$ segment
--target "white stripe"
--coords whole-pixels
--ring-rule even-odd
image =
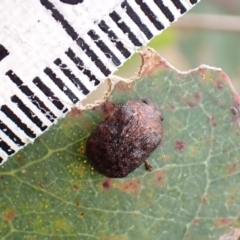
[[[50,69],[55,73],[57,78],[59,78],[68,89],[71,90],[74,95],[80,100],[84,99],[85,97],[85,95],[78,89],[76,87],[69,78],[65,76],[65,74],[61,71],[60,67],[59,67],[53,63],[53,64],[50,65]],[[66,95],[69,102],[70,100],[72,107],[73,105],[73,104],[71,100],[69,99],[67,95]],[[61,91],[65,94],[64,91],[60,90]],[[57,84],[56,86],[58,87]]]
[[[116,70],[116,66],[112,63],[110,59],[105,56],[105,55],[96,44],[96,42],[95,44],[93,39],[92,41],[92,38],[86,34],[85,34],[83,38],[86,43],[87,43],[90,48],[99,58],[106,67],[112,72]]]
[[[124,44],[125,48],[129,50],[129,52],[133,53],[139,48],[135,46],[130,40],[127,35],[122,32],[122,31],[112,19],[110,16],[108,16],[104,19],[103,19],[110,28],[116,35],[123,44]]]
[[[3,80],[5,81],[9,84],[6,85],[14,90],[15,94],[14,95],[18,96],[18,97],[26,106],[27,107],[41,120],[44,125],[49,126],[52,124],[48,118],[31,102],[27,96],[23,93],[22,92],[7,76],[4,76],[5,79]]]
[[[30,119],[26,116],[24,112],[17,107],[17,104],[9,101],[6,105],[7,105],[9,109],[10,108],[13,113],[21,120],[21,122],[25,123],[29,129],[33,131],[38,137],[42,132]],[[30,142],[31,142],[35,140],[30,139],[29,138]]]
[[[61,58],[62,62],[67,65],[67,66],[70,70],[83,84],[90,92],[94,90],[95,89],[94,82],[90,82],[89,78],[84,74],[83,73],[83,72],[79,70],[70,58],[69,59],[67,55],[62,55]]]
[[[177,9],[175,5],[174,5],[172,1],[167,0],[163,0],[163,4],[168,7],[172,14],[174,15],[175,21],[183,14],[180,13],[180,9]]]
[[[108,37],[105,33],[101,31],[97,25],[93,25],[95,26],[92,28],[101,39],[113,53],[120,61],[121,63],[126,60],[125,59],[125,58],[119,51],[116,47],[115,44],[110,41]]]
[[[146,2],[148,3],[147,4],[148,6],[151,10],[156,16],[158,21],[164,26],[164,29],[168,27],[170,24],[169,20],[166,17],[154,2],[155,1],[150,0]],[[161,30],[162,31],[158,31],[158,33],[163,31]]]
[[[41,134],[42,133],[40,129],[22,112],[17,106],[16,108],[16,104],[9,101],[5,103],[11,110],[21,121],[22,122],[26,124],[28,128],[34,132],[37,136]],[[25,142],[33,142],[34,140],[35,139],[31,139],[25,132]],[[9,122],[10,120],[13,121],[10,118],[7,118]],[[13,123],[15,126],[18,127],[14,122]],[[5,114],[4,111],[3,114]],[[5,124],[7,123],[5,122],[4,122]]]
[[[142,44],[147,44],[148,41],[146,37],[145,36],[136,25],[132,20],[126,13],[126,11],[119,6],[115,10],[120,17],[121,17],[121,21],[122,21],[128,26],[130,30]],[[128,39],[127,33],[125,35]],[[137,49],[140,47],[136,47]]]
[[[34,93],[35,96],[39,98],[39,100],[43,102],[43,103],[57,118],[61,116],[62,116],[62,111],[58,110],[54,104],[53,105],[52,101],[49,101],[45,94],[31,81],[32,82],[27,83],[27,85],[24,81],[24,84],[28,86],[30,90]],[[57,120],[58,119],[54,120],[57,121]]]
[[[72,103],[71,101],[55,84],[44,72],[43,72],[39,74],[39,77],[44,84],[48,87],[61,102],[65,107],[70,108],[71,108],[73,104]],[[63,114],[64,113],[60,114],[63,115]]]
[[[100,81],[104,81],[106,78],[104,74],[101,71],[95,64],[83,51],[75,42],[74,44],[70,46],[70,47],[76,55],[78,57],[83,61],[84,65],[84,67],[92,72]]]
[[[23,143],[27,143],[28,142],[28,138],[24,132],[11,120],[1,111],[0,112],[0,121],[1,121],[16,135]]]
[[[119,7],[118,6],[117,11],[118,13],[130,29],[131,31],[138,39],[143,45],[146,45],[148,42],[149,41],[145,35],[139,28],[135,23],[128,15],[126,12],[125,8]]]
[[[179,0],[188,11],[192,6],[192,5],[189,0]]]
[[[114,10],[116,6],[120,4],[122,0],[84,0],[83,3],[75,5],[63,4],[61,1],[57,0],[50,0],[48,1],[52,2],[64,17],[74,28],[79,34],[81,37],[88,31],[92,28],[93,24],[101,19],[110,12]]]
[[[6,136],[0,129],[0,137],[10,148],[16,152],[21,149],[19,148],[21,147],[18,147],[10,138],[6,137]]]
[[[135,12],[140,18],[140,19],[147,27],[153,35],[157,35],[159,32],[155,27],[151,21],[149,19],[143,12],[139,5],[134,1],[136,0],[129,0],[127,1],[132,8]]]

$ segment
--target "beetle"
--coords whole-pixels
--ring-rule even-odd
[[[91,165],[100,173],[111,178],[121,178],[126,176],[138,167],[147,159],[160,143],[163,137],[163,129],[162,122],[164,118],[161,110],[158,105],[149,100],[143,99],[141,100],[130,100],[115,107],[108,117],[98,124],[89,137],[86,144],[86,155]],[[149,170],[152,168],[147,164],[146,164]]]

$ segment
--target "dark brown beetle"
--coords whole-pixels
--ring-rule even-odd
[[[157,105],[149,100],[131,100],[116,107],[105,120],[100,123],[93,131],[87,141],[86,148],[86,154],[91,165],[100,173],[108,177],[115,178],[120,178],[126,176],[133,171],[145,161],[160,143],[163,136],[163,127],[161,121],[163,121],[163,113]]]

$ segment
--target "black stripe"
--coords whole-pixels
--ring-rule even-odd
[[[5,57],[9,55],[9,53],[6,48],[2,45],[0,43],[0,61],[5,58]]]
[[[18,86],[21,86],[23,83],[21,79],[11,70],[10,70],[8,71],[7,71],[5,75],[7,75],[12,81],[14,83]]]
[[[83,0],[60,0],[61,2],[73,5],[75,5],[83,2]]]
[[[34,95],[34,93],[30,90],[28,86],[24,85],[23,84],[22,80],[11,70],[9,70],[6,74],[19,88],[29,99],[51,122],[54,122],[54,119],[56,119],[56,117],[45,105],[38,97]]]
[[[164,29],[164,27],[162,23],[161,23],[157,20],[158,18],[151,10],[146,3],[142,0],[135,0],[136,2],[140,7],[144,13],[154,25],[158,30],[160,30]]]
[[[65,53],[75,64],[78,69],[84,73],[82,74],[84,74],[88,77],[90,81],[94,81],[94,85],[97,86],[100,82],[96,77],[95,75],[91,73],[91,71],[85,68],[84,65],[83,61],[77,56],[76,55],[70,47]]]
[[[3,161],[3,160],[0,156],[0,165]]]
[[[167,18],[170,22],[173,22],[174,20],[174,16],[171,12],[168,7],[167,7],[163,4],[162,0],[154,0],[155,3],[159,8],[162,12]]]
[[[10,108],[7,107],[9,106],[3,105],[0,109],[5,115],[9,118],[21,129],[31,138],[35,138],[36,136],[34,132],[28,128],[26,124],[21,121],[13,112]]]
[[[177,9],[180,9],[180,13],[182,14],[186,12],[187,10],[181,2],[180,0],[172,0],[173,4],[175,5]]]
[[[20,86],[24,83],[23,82],[12,70],[8,70],[10,71],[7,71],[5,75],[9,77],[12,81],[14,83],[19,87]]]
[[[116,56],[107,46],[100,38],[94,30],[90,30],[87,34],[94,40],[94,42],[105,55],[108,58],[112,61],[114,65],[118,66],[122,63],[120,61]]]
[[[89,57],[101,71],[106,77],[110,75],[111,73],[111,72],[103,63],[99,58],[91,49],[87,43],[81,38],[78,38],[77,41],[77,43],[82,49]]]
[[[117,48],[122,54],[125,58],[128,58],[131,54],[128,50],[128,48],[127,50],[121,41],[120,41],[112,30],[110,30],[109,26],[102,20],[98,25],[101,30],[108,35],[109,40],[114,43]]]
[[[62,71],[70,80],[76,87],[77,89],[82,91],[84,95],[86,95],[90,92],[89,91],[83,84],[70,70],[66,64],[62,63],[61,59],[57,58],[54,62],[57,66],[59,66]]]
[[[21,99],[20,99],[15,95],[11,97],[11,101],[17,104],[18,108],[30,119],[33,123],[43,131],[46,130],[47,126],[44,126],[41,120],[22,102]]]
[[[47,0],[40,0],[41,3],[44,7],[52,12],[52,15],[55,20],[61,24],[63,28],[72,39],[76,41],[78,37],[78,35],[72,26],[65,20],[63,16],[55,7],[52,3]]]
[[[105,76],[109,76],[107,75],[111,74],[110,70],[108,69],[98,57],[90,48],[82,38],[80,38],[76,31],[74,29],[63,16],[55,7],[54,5],[47,0],[40,0],[40,1],[44,7],[52,12],[52,15],[55,20],[61,24],[63,28],[67,33],[78,45],[94,63],[102,72]]]
[[[191,5],[192,4],[195,4],[199,1],[197,0],[190,0]]]
[[[40,79],[39,77],[35,77],[37,78],[33,79],[33,83],[44,93],[51,102],[55,105],[57,109],[62,110],[64,111],[62,112],[66,112],[69,109],[64,109],[64,105],[62,103],[54,94]]]
[[[16,133],[13,133],[1,120],[0,122],[0,128],[4,134],[5,134],[18,146],[24,146],[24,144],[19,137],[14,134]]]
[[[143,45],[136,36],[132,33],[130,29],[126,24],[114,10],[113,12],[108,15],[112,18],[112,19],[122,31],[125,35],[126,33],[128,37],[135,46],[141,46]]]
[[[126,0],[121,4],[121,8],[126,9],[126,12],[129,16],[135,23],[139,28],[145,35],[148,39],[150,39],[154,36],[153,35],[146,25],[144,24],[143,23],[139,17],[131,7]]]
[[[64,92],[64,93],[74,104],[78,102],[79,100],[71,90],[65,85],[61,79],[57,77],[55,73],[49,68],[48,67],[44,69],[45,74],[55,83],[62,92]]]
[[[16,152],[12,149],[11,148],[9,145],[0,138],[0,147],[3,151],[9,155],[11,155]]]

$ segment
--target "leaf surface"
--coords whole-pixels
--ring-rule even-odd
[[[203,67],[185,74],[179,73],[153,52],[145,49],[142,54],[143,62],[140,79],[130,83],[118,82],[105,104],[90,110],[80,111],[75,109],[39,138],[5,163],[0,169],[0,239],[62,239],[105,240],[184,239],[188,240],[217,239],[233,226],[240,226],[239,206],[240,198],[240,188],[239,109],[240,99],[232,87],[228,78],[222,70]],[[143,165],[123,179],[109,179],[99,174],[89,165],[85,156],[85,143],[92,130],[111,110],[113,106],[131,99],[145,99],[150,98],[160,106],[164,114],[164,137],[161,144],[148,160],[153,168],[152,172],[146,171]]]

